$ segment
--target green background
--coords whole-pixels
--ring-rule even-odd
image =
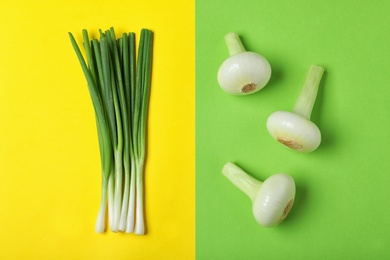
[[[383,259],[390,256],[389,184],[390,180],[389,138],[390,128],[389,118],[390,76],[390,2],[379,0],[363,1],[339,0],[317,1],[213,0],[196,0],[196,253],[197,259],[338,259]],[[290,110],[294,104],[311,64],[322,65],[325,71],[311,119],[321,128],[323,140],[320,147],[311,154],[299,154],[276,143],[267,132],[265,124],[267,118],[274,110]],[[250,200],[221,175],[221,170],[228,160],[234,161],[261,181],[278,171],[292,175],[297,185],[296,201],[287,219],[276,228],[265,228],[258,225],[252,217]],[[228,54],[223,36],[230,31],[238,32],[247,50],[259,52],[269,60],[273,70],[269,84],[258,93],[248,96],[232,96],[219,89],[216,78],[218,68]]]

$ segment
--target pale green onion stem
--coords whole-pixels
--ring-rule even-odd
[[[322,67],[315,65],[311,65],[304,84],[299,96],[293,108],[293,112],[306,118],[306,119],[310,119],[312,111],[316,98],[319,86],[324,70]]]
[[[102,189],[101,195],[101,199],[99,211],[98,216],[96,221],[96,225],[95,229],[97,233],[103,233],[105,230],[105,219],[107,203],[107,181],[103,180],[102,182],[102,186],[101,191]]]
[[[236,54],[241,53],[246,51],[238,34],[234,32],[229,32],[231,33],[226,34],[224,38],[228,48],[229,54],[231,56],[235,55]]]
[[[143,172],[143,160],[140,159],[136,165],[137,169],[136,174],[136,209],[135,222],[134,233],[138,235],[144,235],[145,231],[144,214],[144,186],[143,177],[144,179]]]
[[[111,228],[114,224],[114,198],[115,184],[114,186],[115,179],[113,171],[112,172],[110,175],[108,182],[108,211],[109,225]]]
[[[253,200],[258,192],[263,183],[259,181],[247,173],[241,168],[239,167],[235,164],[231,162],[227,162],[224,166],[222,170],[223,175],[228,179],[239,189],[244,193],[253,201]]]
[[[133,158],[131,159],[130,184],[129,197],[128,206],[128,210],[126,222],[126,233],[130,233],[134,231],[135,219],[135,176],[136,171],[135,162]]]

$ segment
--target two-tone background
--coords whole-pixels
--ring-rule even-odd
[[[307,1],[233,1],[229,0],[163,1],[76,1],[20,0],[0,3],[0,189],[0,259],[314,259],[385,259],[390,256],[389,148],[390,16],[390,4],[385,1]],[[102,235],[94,233],[94,225],[100,198],[100,163],[94,114],[83,75],[69,41],[67,32],[72,32],[80,42],[83,27],[92,32],[113,26],[117,32],[133,31],[138,34],[143,26],[155,32],[152,90],[150,108],[146,176],[146,217],[148,233],[145,237],[108,232]],[[322,131],[323,141],[319,149],[310,154],[297,154],[275,143],[264,128],[266,119],[274,110],[291,110],[311,64],[322,65],[325,71],[312,118]],[[293,176],[298,187],[295,204],[283,225],[270,229],[260,227],[252,217],[249,199],[222,176],[221,168],[228,161],[235,161],[261,181],[274,173],[284,172]],[[218,67],[228,55],[223,36],[230,31],[240,33],[246,49],[260,53],[268,59],[273,69],[271,81],[262,91],[250,96],[240,97],[228,95],[219,88],[216,79]]]

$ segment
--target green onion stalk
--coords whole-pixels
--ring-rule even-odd
[[[138,55],[136,80],[134,116],[133,127],[134,155],[135,167],[136,189],[136,212],[134,233],[142,236],[145,232],[144,217],[144,185],[143,178],[146,149],[146,138],[147,120],[149,97],[150,93],[151,75],[152,53],[152,32],[148,30],[144,29],[141,32],[139,51]]]
[[[110,229],[114,232],[122,231],[144,234],[143,195],[143,176],[145,156],[147,112],[150,88],[152,49],[152,31],[145,29],[141,29],[141,34],[137,60],[135,52],[135,33],[123,33],[120,39],[116,39],[114,28],[104,32],[100,30],[100,39],[89,40],[87,29],[82,30],[83,43],[86,54],[86,62],[73,36],[70,32],[70,38],[86,79],[95,112],[99,144],[102,173],[102,183],[101,202],[96,224],[96,231],[100,233],[105,231],[106,222],[105,218],[107,205]]]
[[[124,183],[123,198],[121,209],[121,213],[118,227],[120,231],[126,231],[127,225],[127,215],[130,196],[131,164],[130,158],[132,153],[131,126],[132,117],[131,114],[132,93],[132,89],[134,88],[135,76],[134,69],[135,71],[135,34],[131,33],[127,34],[123,33],[121,40],[120,38],[121,61],[118,65],[122,64],[123,68],[124,90],[121,101],[122,106],[121,109],[127,112],[122,114],[122,119],[124,123],[124,151],[123,149],[124,157],[124,162],[123,162],[125,177]]]

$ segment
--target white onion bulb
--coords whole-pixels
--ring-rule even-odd
[[[263,182],[261,182],[251,176],[242,169],[232,162],[228,162],[224,166],[222,170],[223,175],[227,178],[238,188],[250,198],[252,202],[252,212],[255,219],[260,225],[267,227],[272,227],[278,225],[286,218],[292,207],[294,202],[296,189],[295,187],[295,183],[292,177],[286,174],[279,173],[271,176]]]
[[[226,42],[229,50],[230,56],[223,62],[218,71],[217,79],[219,84],[222,89],[231,94],[244,95],[255,93],[264,87],[268,82],[271,76],[271,67],[268,61],[260,54],[253,52],[249,52],[245,50],[238,35],[235,33],[228,33],[225,37]]]
[[[279,142],[284,145],[291,149],[301,152],[307,153],[313,151],[318,148],[321,142],[321,134],[319,129],[314,123],[299,115],[290,112],[284,111],[276,111],[269,116],[267,122],[267,128],[272,137]]]
[[[318,148],[321,142],[321,133],[319,129],[310,119],[311,114],[318,90],[319,84],[324,71],[323,67],[312,65],[310,69],[304,85],[302,89],[299,97],[294,107],[292,112],[282,111],[276,111],[269,116],[266,125],[268,130],[272,137],[280,143],[291,149],[305,153],[311,152]]]

